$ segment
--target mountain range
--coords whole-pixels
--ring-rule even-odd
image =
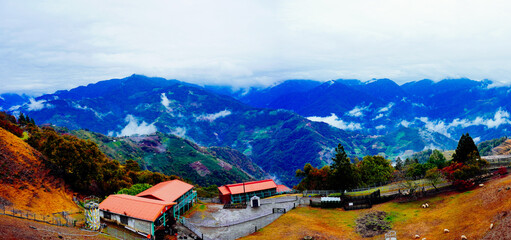
[[[422,129],[442,134],[454,140],[464,133],[469,132],[478,142],[507,135],[511,126],[510,113],[511,88],[507,86],[497,86],[489,80],[478,81],[463,79],[447,79],[437,82],[427,79],[419,81],[410,82],[400,85],[388,79],[376,79],[366,82],[350,79],[342,79],[334,80],[323,83],[310,80],[289,80],[268,88],[253,88],[246,90],[228,92],[224,91],[220,93],[229,95],[245,103],[255,107],[290,110],[310,119],[326,122],[346,130],[354,130],[368,134],[379,134],[384,135],[394,131],[402,126]],[[213,91],[219,92],[215,87],[209,87]]]
[[[264,171],[283,183],[291,185],[298,183],[293,173],[308,162],[317,167],[330,163],[334,148],[341,143],[351,158],[378,154],[392,157],[429,148],[454,149],[461,133],[468,132],[478,141],[507,135],[510,127],[509,114],[510,87],[493,87],[490,81],[479,82],[466,79],[452,79],[436,82],[425,80],[399,85],[388,79],[380,79],[367,82],[340,79],[326,82],[319,82],[311,80],[289,80],[268,88],[254,88],[235,90],[225,86],[200,86],[176,80],[133,75],[127,78],[107,80],[68,90],[63,90],[33,98],[9,95],[16,101],[10,101],[2,95],[0,107],[13,113],[24,113],[35,119],[37,124],[51,124],[68,128],[72,130],[84,129],[113,137],[133,137],[137,135],[153,135],[158,131],[167,138],[178,137],[205,147],[229,147],[242,153]],[[141,154],[138,161],[143,164]]]

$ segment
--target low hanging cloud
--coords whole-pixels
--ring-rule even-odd
[[[178,136],[182,138],[184,138],[186,134],[187,130],[185,127],[178,127],[174,129],[171,132],[171,134]]]
[[[231,114],[231,111],[227,110],[224,110],[219,112],[210,114],[204,114],[196,117],[197,120],[200,121],[207,121],[211,122],[219,118],[225,117]]]
[[[392,102],[390,103],[386,106],[378,110],[380,111],[377,112],[386,112],[390,110],[395,104]]]
[[[132,115],[127,115],[125,119],[125,120],[128,124],[122,129],[120,133],[117,134],[117,136],[124,136],[141,135],[145,135],[154,133],[158,130],[157,129],[154,125],[154,123],[149,124],[144,121],[142,121],[139,125],[139,121]]]
[[[341,119],[337,117],[333,112],[330,117],[319,117],[315,116],[307,117],[307,119],[308,119],[315,122],[323,122],[328,124],[334,127],[345,130],[352,130],[350,131],[362,129],[362,127],[360,123],[349,122],[345,122]]]
[[[351,110],[350,111],[346,113],[346,115],[354,117],[363,117],[364,115],[364,111],[366,111],[367,110],[369,106],[363,106],[361,107],[357,106]]]
[[[412,122],[405,121],[407,120],[402,120],[399,124],[407,128],[408,128],[411,123]]]
[[[41,110],[45,108],[53,108],[54,106],[48,103],[47,102],[46,100],[42,100],[36,101],[36,100],[32,98],[28,100],[30,101],[27,105],[29,111],[37,111]]]
[[[493,118],[489,118],[477,117],[473,120],[456,118],[450,123],[446,123],[441,120],[429,120],[428,117],[421,117],[416,119],[424,123],[426,128],[431,131],[437,132],[445,135],[451,137],[449,131],[453,128],[461,127],[464,128],[472,126],[485,126],[488,128],[497,128],[501,125],[506,124],[511,124],[510,114],[506,110],[498,109],[494,114]]]
[[[381,118],[385,115],[382,113],[379,114],[372,119],[375,120],[376,120]]]
[[[173,109],[169,107],[170,101],[167,97],[165,93],[162,93],[161,96],[161,104],[166,108],[169,110],[171,110]]]

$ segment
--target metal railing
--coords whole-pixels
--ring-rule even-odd
[[[54,213],[51,215],[43,215],[34,213],[24,210],[16,209],[16,208],[4,205],[0,205],[0,214],[7,215],[19,218],[31,220],[39,222],[44,222],[52,225],[72,227],[75,226],[76,222],[72,220],[67,212]]]

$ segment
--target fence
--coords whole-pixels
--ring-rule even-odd
[[[273,208],[256,215],[254,215],[248,218],[220,223],[219,224],[214,222],[203,221],[199,224],[200,223],[192,223],[186,219],[183,223],[183,225],[193,232],[199,237],[206,240],[213,239],[203,234],[199,227],[218,229],[218,231],[222,231],[227,228],[234,227],[240,227],[245,230],[239,231],[235,231],[236,237],[232,237],[235,239],[242,237],[257,231],[258,227],[261,228],[267,225],[272,222],[282,214],[296,207],[296,204],[288,204],[287,206],[281,207],[276,212]],[[246,223],[251,225],[249,227],[241,225]],[[261,219],[261,221],[255,222],[254,221],[258,220]],[[293,199],[297,199],[294,196]]]
[[[116,238],[118,239],[129,240],[138,240],[147,239],[146,237],[134,235],[137,233],[132,233],[128,232],[125,230],[120,230],[113,227],[108,227],[104,229],[103,233]]]
[[[291,196],[289,197],[285,197],[261,199],[261,205],[265,204],[282,203],[289,202],[293,202],[298,201],[298,196]]]
[[[208,237],[204,235],[196,226],[188,221],[183,221],[182,224],[187,228],[194,233],[203,240],[214,240]]]
[[[53,216],[48,215],[44,215],[38,214],[23,210],[17,209],[16,208],[4,205],[0,205],[0,214],[7,215],[19,218],[31,220],[39,222],[44,222],[52,225],[61,226],[65,226],[69,227],[71,226],[75,226],[76,222],[71,220],[68,213],[64,212],[51,214]]]
[[[210,198],[198,197],[198,200],[205,203],[221,203],[220,199],[218,197],[214,198]]]

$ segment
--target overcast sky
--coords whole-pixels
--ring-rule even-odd
[[[408,0],[396,1],[275,1],[221,1],[217,0],[193,1],[103,1],[38,1],[0,0],[0,92],[24,92],[41,93],[64,89],[112,78],[122,78],[135,73],[181,80],[201,84],[226,84],[238,86],[269,84],[287,79],[313,79],[321,81],[340,78],[354,78],[365,80],[376,78],[389,78],[401,83],[427,78],[437,80],[448,78],[466,77],[477,80],[488,79],[511,84],[511,3],[507,1],[412,1]]]

